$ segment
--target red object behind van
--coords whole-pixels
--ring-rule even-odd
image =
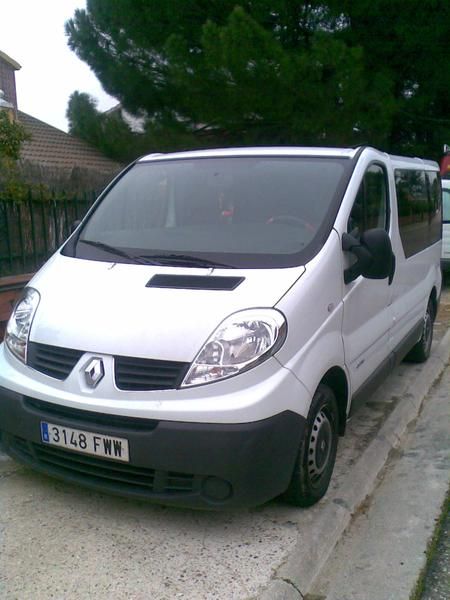
[[[444,147],[444,155],[441,160],[440,167],[440,173],[442,178],[445,179],[450,179],[450,146],[446,145]]]

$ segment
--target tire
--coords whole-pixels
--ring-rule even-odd
[[[421,337],[406,356],[406,362],[423,363],[430,357],[433,335],[434,313],[432,302],[429,300],[423,322],[422,334]]]
[[[306,424],[304,436],[301,442],[297,459],[289,487],[285,494],[285,498],[291,503],[297,506],[304,507],[313,505],[324,496],[328,488],[333,470],[336,456],[338,437],[338,424],[339,418],[337,404],[334,393],[328,386],[320,384],[313,397]]]

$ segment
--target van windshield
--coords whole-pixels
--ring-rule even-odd
[[[324,239],[324,227],[331,229],[330,214],[350,161],[344,158],[282,157],[259,156],[255,157],[176,159],[142,162],[135,165],[104,196],[84,226],[76,244],[75,257],[122,262],[146,262],[152,264],[179,264],[185,266],[209,266],[259,268],[300,265],[305,256],[305,249],[310,257],[317,252]],[[318,246],[312,253],[312,245]]]

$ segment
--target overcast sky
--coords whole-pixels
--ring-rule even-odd
[[[85,8],[86,0],[1,0],[0,23],[0,49],[23,67],[16,74],[16,83],[19,109],[60,129],[67,131],[67,121],[65,115],[70,94],[75,90],[89,93],[99,100],[98,108],[104,111],[118,102],[103,92],[100,84],[87,65],[78,59],[74,52],[69,49],[64,30],[64,22],[72,17],[76,8]]]

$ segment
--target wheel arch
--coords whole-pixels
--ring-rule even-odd
[[[336,366],[329,369],[322,378],[320,382],[321,383],[328,386],[333,392],[336,398],[339,416],[339,433],[341,436],[345,433],[347,418],[347,411],[349,399],[349,387],[346,374],[344,370],[340,367]]]

